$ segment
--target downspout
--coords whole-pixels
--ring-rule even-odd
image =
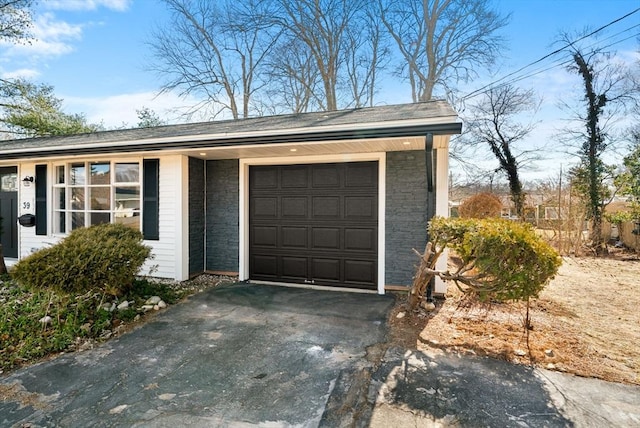
[[[426,135],[425,142],[425,163],[426,167],[427,189],[426,212],[426,218],[428,222],[435,214],[435,201],[434,199],[435,177],[433,141],[433,134],[430,133]],[[427,302],[433,302],[433,291],[435,284],[435,280],[433,277],[429,283],[426,292],[426,298]]]

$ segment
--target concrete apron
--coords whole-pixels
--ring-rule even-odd
[[[382,364],[373,376],[371,388],[377,391],[376,404],[367,426],[374,428],[403,427],[530,427],[640,427],[640,387],[613,383],[518,365],[495,359],[451,354],[436,350],[426,353],[390,348],[384,357]]]
[[[0,402],[0,426],[84,427],[89,426],[226,426],[313,427],[342,418],[353,418],[358,405],[347,405],[342,415],[323,416],[329,398],[337,383],[343,388],[355,378],[366,380],[373,364],[367,359],[367,350],[384,341],[386,316],[393,303],[392,297],[298,289],[259,285],[238,284],[210,290],[168,309],[140,328],[89,351],[70,354],[17,371],[0,381],[1,396],[9,396],[8,401]]]

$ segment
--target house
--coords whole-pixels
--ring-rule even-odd
[[[411,248],[424,249],[427,221],[433,214],[447,215],[448,146],[450,135],[460,133],[462,123],[447,102],[434,101],[329,112],[311,113],[111,131],[71,136],[13,140],[0,143],[0,206],[5,228],[2,241],[9,263],[54,243],[75,228],[106,222],[123,223],[141,230],[155,257],[144,266],[145,274],[181,280],[202,272],[237,273],[242,280],[300,284],[368,290],[382,294],[389,285],[410,285],[417,259]],[[435,292],[444,291],[440,283]]]

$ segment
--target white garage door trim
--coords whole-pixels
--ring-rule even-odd
[[[378,162],[378,277],[377,294],[384,294],[385,276],[385,217],[386,207],[385,203],[386,191],[385,185],[386,181],[386,153],[382,152],[374,153],[343,154],[314,156],[299,156],[246,159],[240,159],[239,184],[240,201],[239,206],[239,280],[249,280],[249,214],[248,210],[249,204],[249,167],[253,165],[275,165],[298,164],[376,161]]]

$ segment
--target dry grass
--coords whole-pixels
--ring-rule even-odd
[[[623,257],[600,259],[586,258],[565,258],[557,276],[545,289],[538,300],[532,301],[531,310],[532,325],[528,348],[523,327],[524,304],[494,304],[490,307],[467,303],[452,285],[445,301],[439,302],[434,313],[407,313],[404,318],[398,319],[395,314],[404,311],[403,303],[398,304],[391,316],[392,338],[399,344],[425,350],[433,347],[455,352],[490,356],[522,364],[530,364],[583,376],[640,385],[640,261],[623,259]]]

